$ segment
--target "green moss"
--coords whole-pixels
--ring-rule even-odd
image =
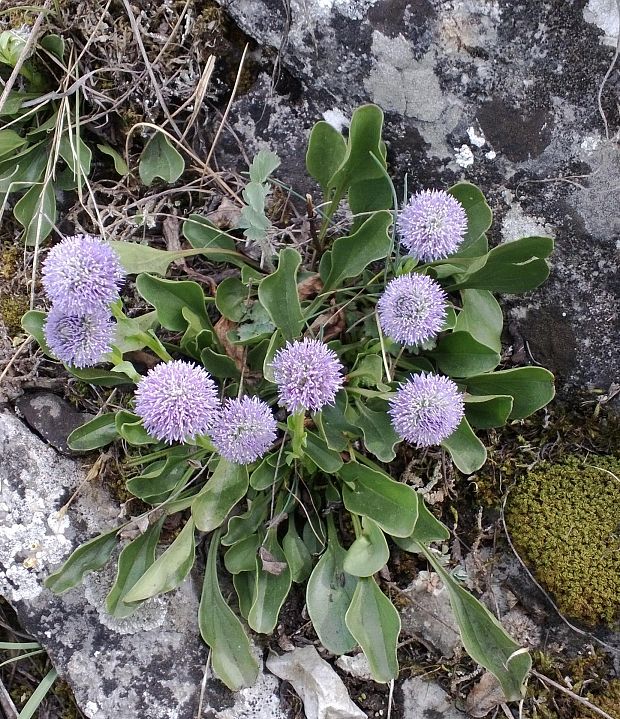
[[[6,327],[10,335],[14,336],[20,333],[21,329],[21,320],[23,315],[28,309],[29,304],[26,296],[21,294],[15,295],[0,294],[0,319]]]
[[[620,719],[620,680],[616,679],[609,682],[605,691],[601,693],[587,695],[588,700],[615,719]],[[591,711],[587,711],[581,719],[592,719],[601,715]]]
[[[532,568],[541,584],[552,594],[561,612],[590,624],[604,622],[611,625],[617,620],[620,609],[620,538],[618,531],[620,520],[620,458],[591,456],[586,459],[572,456],[557,464],[541,463],[518,482],[510,496],[507,508],[507,524],[516,548]]]

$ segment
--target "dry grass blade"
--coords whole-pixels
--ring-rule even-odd
[[[225,111],[213,141],[209,152],[205,162],[205,169],[209,167],[214,152],[218,141],[226,122],[236,95],[241,78],[243,68],[248,49],[248,45],[246,44],[240,61],[234,85]]]
[[[123,0],[124,5],[137,43],[142,56],[154,90],[160,105],[168,121],[174,130],[178,138],[182,138],[182,134],[175,122],[170,112],[164,99],[142,40],[140,30],[128,0]]]

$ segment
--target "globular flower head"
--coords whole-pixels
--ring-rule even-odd
[[[210,435],[214,445],[222,457],[231,462],[238,464],[248,464],[262,457],[275,440],[277,424],[272,411],[268,405],[256,397],[245,396],[240,399],[228,399],[218,413],[211,430]]]
[[[428,276],[416,274],[407,274],[395,278],[389,282],[377,305],[377,309],[382,330],[392,340],[404,345],[416,345],[431,339],[439,333],[445,321],[447,313],[446,305],[447,295],[437,282]]]
[[[49,313],[44,328],[45,339],[51,351],[59,360],[78,368],[88,367],[96,364],[101,361],[106,353],[110,352],[115,332],[115,324],[106,310],[100,309],[90,313],[76,313],[66,312],[62,307],[54,306]]]
[[[216,386],[206,370],[184,360],[176,360],[166,363],[161,363],[152,368],[139,383],[135,395],[135,411],[143,420],[144,427],[151,436],[170,444],[176,441],[181,442],[206,433],[216,417],[219,406]]]
[[[463,396],[454,382],[446,377],[430,373],[414,375],[403,383],[390,403],[389,413],[395,430],[406,441],[418,447],[426,447],[439,444],[456,430],[464,415],[464,405]]]
[[[42,281],[45,292],[52,302],[61,306],[68,312],[91,312],[107,307],[119,297],[119,291],[125,279],[125,274],[118,256],[111,246],[98,237],[87,235],[78,235],[64,239],[50,250],[42,266]]]
[[[272,363],[274,376],[279,392],[279,403],[292,413],[308,410],[319,411],[323,406],[333,403],[336,395],[342,386],[344,379],[342,373],[343,367],[334,351],[318,340],[306,338],[302,341],[287,342],[286,347],[278,351]]]
[[[410,253],[421,261],[428,262],[443,258],[455,252],[464,239],[467,229],[467,217],[464,209],[460,202],[443,190],[424,190],[414,195],[400,213],[397,222],[397,228],[402,242]]]

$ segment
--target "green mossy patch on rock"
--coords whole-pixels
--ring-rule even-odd
[[[620,613],[620,537],[618,531],[620,524],[620,458],[592,456],[585,458],[570,456],[559,463],[541,463],[517,482],[508,499],[506,518],[509,531],[516,548],[533,570],[541,584],[552,594],[561,612],[591,625],[602,622],[613,626]]]

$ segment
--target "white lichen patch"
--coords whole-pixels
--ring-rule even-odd
[[[482,130],[478,127],[471,126],[467,128],[467,132],[469,139],[470,144],[480,148],[484,146],[486,142],[486,139]]]
[[[548,237],[554,237],[555,235],[553,228],[547,224],[543,218],[527,215],[523,210],[519,204],[514,204],[507,212],[502,223],[501,234],[503,242],[510,242],[525,237],[541,236]]]
[[[455,148],[456,152],[454,159],[455,163],[461,167],[464,168],[470,167],[474,162],[474,157],[473,152],[467,144],[463,144],[460,148]]]
[[[614,46],[616,45],[620,28],[620,16],[618,6],[616,0],[590,0],[583,11],[584,20],[589,23],[594,24],[605,34],[601,41],[604,44]]]
[[[117,619],[106,612],[105,600],[116,578],[116,563],[110,563],[102,570],[85,576],[83,581],[85,597],[89,604],[97,610],[101,624],[121,635],[133,634],[158,628],[166,623],[171,594],[155,597],[144,602],[137,607],[134,613],[125,618]]]
[[[14,601],[34,599],[42,590],[41,583],[48,569],[62,560],[72,549],[70,521],[66,515],[58,512],[69,488],[76,485],[81,475],[74,461],[60,457],[49,447],[38,440],[36,446],[23,440],[24,432],[28,432],[19,420],[8,411],[0,414],[0,593]]]
[[[375,60],[369,75],[364,81],[364,85],[372,100],[385,110],[392,111],[426,122],[432,122],[439,119],[446,107],[446,101],[434,70],[435,56],[432,50],[416,61],[410,42],[402,35],[391,38],[375,30],[373,34],[372,49]]]
[[[343,129],[349,127],[350,123],[350,119],[338,108],[332,108],[334,109],[327,110],[322,113],[323,119],[339,132],[342,132]]]

